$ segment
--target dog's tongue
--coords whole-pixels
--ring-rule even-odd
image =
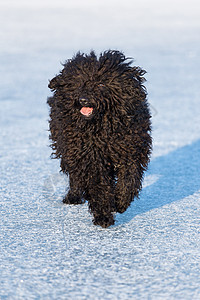
[[[91,107],[82,107],[80,111],[82,115],[83,114],[84,116],[88,116],[93,112],[93,108]]]

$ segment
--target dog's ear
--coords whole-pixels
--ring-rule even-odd
[[[139,67],[133,66],[135,67],[131,67],[131,73],[134,79],[135,79],[141,84],[145,82],[146,80],[144,77],[144,76],[146,73],[147,72]]]
[[[48,86],[51,90],[55,90],[59,88],[59,87],[64,85],[65,83],[65,82],[62,75],[60,75],[62,74],[58,75],[51,80],[50,81],[48,85]]]

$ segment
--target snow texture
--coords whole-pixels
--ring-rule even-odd
[[[200,108],[199,93],[200,71],[200,5],[199,0],[150,0],[131,1],[106,0],[42,1],[8,0],[0,2],[0,103],[0,206],[1,210],[0,227],[0,299],[136,299],[140,300],[169,299],[200,299]],[[128,56],[135,57],[135,64],[147,69],[147,85],[153,117],[153,127],[154,149],[150,166],[145,178],[140,199],[135,201],[125,213],[116,217],[116,225],[106,229],[94,226],[86,204],[82,206],[64,206],[61,201],[68,184],[68,178],[59,173],[59,161],[49,159],[51,150],[48,146],[48,108],[45,100],[50,94],[47,88],[48,82],[63,66],[59,65],[79,50],[88,51],[95,49],[98,53],[108,48],[122,50]]]

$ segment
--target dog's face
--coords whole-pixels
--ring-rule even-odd
[[[120,104],[124,101],[127,101],[127,107],[129,106],[133,97],[137,97],[139,86],[144,98],[146,97],[145,93],[140,86],[143,80],[142,76],[145,72],[138,68],[129,66],[131,62],[127,62],[125,57],[120,51],[106,51],[100,55],[98,60],[94,52],[91,52],[90,55],[86,55],[78,53],[72,60],[68,60],[64,65],[64,68],[61,73],[50,81],[49,86],[54,92],[54,95],[58,102],[58,106],[61,107],[63,114],[66,110],[66,114],[72,113],[76,118],[80,118],[87,120],[97,119],[106,113],[112,113],[121,105],[125,110],[125,106]]]

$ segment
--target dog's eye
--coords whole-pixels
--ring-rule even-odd
[[[100,87],[105,87],[105,85],[101,83],[97,85]]]

